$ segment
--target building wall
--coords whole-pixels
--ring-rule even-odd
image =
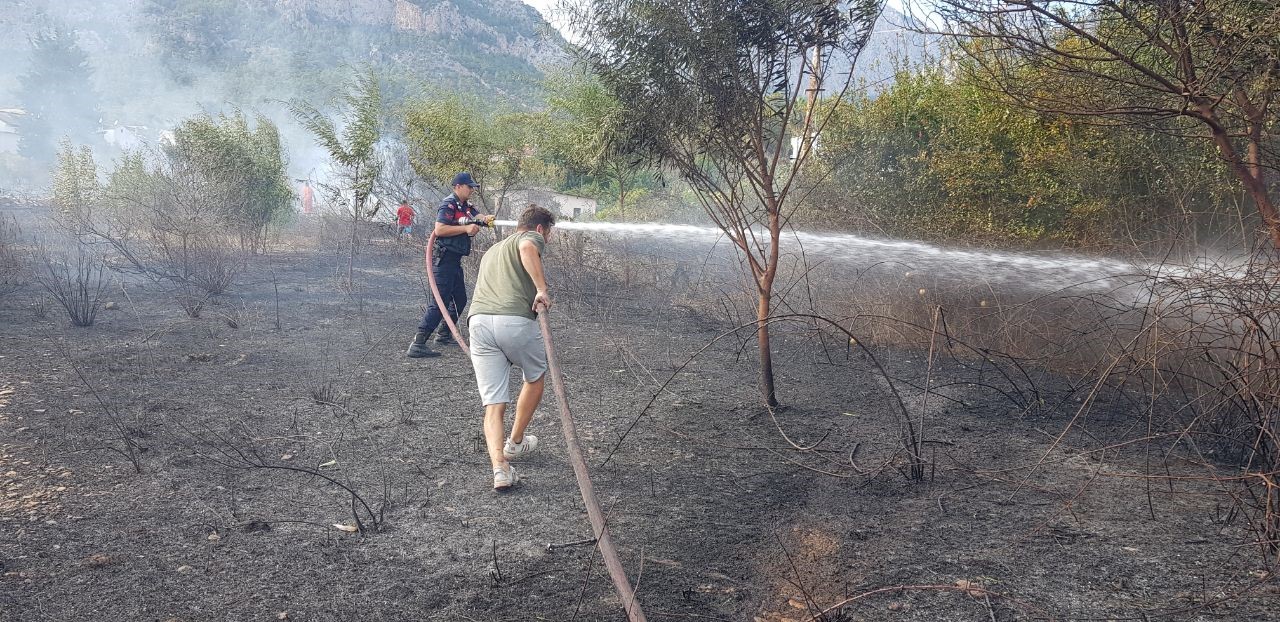
[[[556,211],[560,216],[574,218],[579,218],[594,215],[596,211],[597,203],[595,200],[587,198],[560,194],[555,194],[549,202],[557,206]]]
[[[561,217],[568,218],[581,218],[595,215],[597,208],[597,202],[593,199],[564,194],[542,189],[526,189],[507,193],[502,205],[504,213],[515,219],[527,204],[534,203],[549,209]]]

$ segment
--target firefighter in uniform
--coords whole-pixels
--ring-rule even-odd
[[[434,230],[436,237],[432,260],[432,268],[437,287],[451,318],[456,322],[468,301],[461,260],[471,252],[471,238],[478,233],[481,226],[491,226],[495,217],[481,215],[469,202],[473,191],[480,187],[468,172],[462,172],[453,178],[453,192],[445,198],[438,209]],[[435,338],[437,344],[452,344],[454,341],[447,325],[443,321],[443,314],[434,297],[429,298],[427,310],[407,353],[409,358],[439,357],[426,343],[438,326],[439,331]]]

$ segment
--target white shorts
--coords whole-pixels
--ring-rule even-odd
[[[525,382],[533,382],[542,378],[546,370],[546,353],[542,334],[536,320],[518,316],[496,315],[474,315],[469,318],[470,355],[483,405],[511,403],[510,388],[510,373],[513,365],[521,368]]]

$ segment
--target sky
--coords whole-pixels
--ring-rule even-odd
[[[560,20],[555,18],[555,6],[562,0],[522,0],[527,4],[534,7],[553,27],[557,28],[566,39],[572,41],[571,35],[567,32]]]
[[[532,6],[540,12],[546,20],[559,30],[569,39],[569,34],[565,32],[566,29],[555,18],[555,7],[562,0],[522,0],[527,4]],[[913,5],[918,13],[922,6],[929,6],[929,0],[886,0],[887,5],[901,12],[906,13],[906,5]]]
[[[545,18],[550,19],[551,11],[557,0],[524,0],[526,4],[528,4],[539,10]]]

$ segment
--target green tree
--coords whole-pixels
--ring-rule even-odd
[[[443,187],[459,172],[468,171],[481,186],[481,199],[492,197],[498,203],[490,208],[496,210],[505,203],[505,195],[523,181],[527,165],[532,157],[532,132],[536,122],[530,114],[510,111],[490,111],[477,100],[453,95],[413,100],[406,106],[403,115],[405,139],[409,146],[411,164],[419,175]],[[493,211],[500,216],[513,216]]]
[[[294,116],[314,137],[318,144],[328,152],[340,181],[325,186],[333,203],[343,205],[351,223],[347,285],[354,288],[354,266],[357,254],[360,222],[375,213],[366,213],[368,199],[378,178],[382,165],[378,148],[383,126],[381,88],[379,79],[371,68],[358,73],[338,97],[338,117],[341,125],[307,101],[293,100],[289,105]],[[346,197],[348,191],[351,195],[349,202]]]
[[[139,274],[183,288],[183,296],[194,295],[192,288],[204,290],[202,297],[218,294],[230,287],[243,264],[244,254],[264,250],[269,226],[280,222],[289,211],[291,196],[276,127],[261,116],[252,125],[244,113],[218,116],[201,115],[184,121],[174,130],[174,140],[157,151],[128,152],[118,159],[104,186],[99,183],[98,170],[87,147],[74,148],[65,142],[54,179],[54,200],[65,223],[80,239],[108,246]]]
[[[878,0],[858,0],[842,7],[822,0],[767,0],[751,3],[722,0],[591,0],[578,7],[570,20],[583,32],[580,58],[616,100],[624,103],[627,148],[679,173],[695,190],[706,213],[745,257],[758,295],[757,313],[761,395],[767,406],[777,405],[769,337],[774,282],[779,266],[781,233],[797,206],[792,193],[804,182],[800,174],[813,153],[811,141],[828,119],[811,113],[810,96],[822,92],[837,100],[845,95],[851,79],[831,71],[832,64],[852,68],[882,8]]]
[[[55,158],[60,139],[66,137],[78,142],[94,141],[99,119],[94,92],[91,83],[92,71],[87,53],[79,47],[75,33],[57,23],[36,33],[31,39],[31,61],[28,70],[19,79],[17,101],[26,114],[16,122],[19,133],[19,153],[25,157],[42,162],[52,162]]]
[[[199,182],[210,196],[217,197],[217,204],[209,207],[222,213],[221,220],[238,235],[242,249],[248,252],[265,252],[269,226],[283,222],[290,216],[293,197],[287,173],[287,165],[277,127],[268,119],[259,115],[252,126],[243,112],[227,115],[202,115],[186,120],[175,129],[173,144],[165,148],[173,166],[186,170],[199,178]]]
[[[53,203],[62,212],[77,216],[73,222],[80,223],[92,217],[92,211],[99,202],[103,189],[98,176],[98,169],[91,150],[88,146],[75,146],[68,140],[62,140],[57,156],[58,163],[53,176]],[[80,235],[84,231],[77,229],[73,232]]]
[[[896,75],[893,85],[875,97],[854,97],[838,105],[824,133],[819,165],[826,180],[814,200],[828,209],[800,213],[803,220],[844,218],[854,225],[909,237],[1014,244],[1050,242],[1093,246],[1167,240],[1184,235],[1192,243],[1207,235],[1225,232],[1236,218],[1228,209],[1233,197],[1227,170],[1203,143],[1173,135],[1092,124],[1071,116],[1035,112],[986,89],[965,70],[950,78],[940,65],[907,68]]]
[[[545,83],[548,90],[548,106],[545,112],[540,152],[574,172],[607,180],[613,186],[617,215],[626,218],[628,193],[645,167],[643,159],[629,150],[626,112],[621,102],[593,75],[580,71],[571,71],[549,78]]]
[[[1199,135],[1208,141],[1249,196],[1273,245],[1280,250],[1280,210],[1271,180],[1280,166],[1277,124],[1280,95],[1280,3],[1251,0],[1019,0],[937,0],[935,10],[968,57],[973,77],[990,89],[1033,111],[1082,117],[1097,123],[1138,126],[1157,131]]]

